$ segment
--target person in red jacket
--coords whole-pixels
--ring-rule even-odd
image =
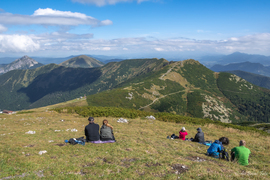
[[[189,134],[187,133],[185,127],[181,127],[183,128],[179,131],[179,139],[185,140],[185,136]]]

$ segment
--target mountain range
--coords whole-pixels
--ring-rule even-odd
[[[39,67],[35,69],[19,70],[14,70],[6,73],[0,76],[0,90],[1,94],[0,101],[0,109],[7,109],[16,110],[27,109],[49,105],[77,98],[84,95],[88,95],[87,100],[88,104],[94,106],[112,106],[137,109],[154,112],[168,112],[192,117],[207,118],[224,122],[236,122],[247,121],[268,122],[270,110],[270,91],[266,89],[256,86],[233,74],[223,72],[217,73],[205,67],[197,61],[191,59],[183,61],[174,62],[170,62],[164,59],[157,59],[140,59],[126,60],[118,62],[112,62],[100,67],[92,68],[74,68],[51,64]]]
[[[80,55],[70,55],[72,56],[64,57],[42,57],[34,56],[31,58],[35,60],[38,62],[44,64],[48,64],[52,63],[59,64],[65,61],[75,57],[82,56]],[[104,63],[120,61],[125,59],[129,59],[131,58],[126,58],[122,57],[122,58],[116,56],[112,56],[96,55],[84,55],[95,59],[100,61]],[[5,65],[10,63],[17,59],[19,59],[19,57],[0,57],[0,68],[4,63]]]
[[[8,72],[0,76],[0,90],[1,94],[0,99],[0,109],[9,109],[16,110],[33,108],[65,101],[85,95],[94,94],[105,90],[113,88],[117,85],[129,79],[158,69],[168,62],[164,60],[149,59],[147,60],[142,60],[124,61],[116,63],[109,63],[104,66],[95,68],[73,68],[52,64],[42,66],[35,69],[21,70],[16,70]]]
[[[220,55],[204,56],[198,59],[199,61],[207,67],[211,67],[216,64],[225,65],[233,63],[251,62],[254,63],[260,63],[265,66],[269,66],[270,64],[270,56],[258,55],[249,54],[237,52],[234,52],[234,53],[227,55]]]
[[[211,67],[210,69],[216,72],[227,71],[231,71],[238,70],[252,73],[261,75],[270,77],[270,66],[265,66],[259,63],[246,62],[243,62],[239,63],[233,63],[225,65],[223,65],[217,64]]]
[[[27,56],[23,56],[23,57],[18,59],[14,61],[9,64],[0,64],[0,75],[12,70],[21,69],[33,69],[44,65],[40,63],[35,60],[34,59]],[[100,62],[100,61],[88,56],[84,55],[80,55],[80,56],[73,57],[60,63],[59,65],[62,66],[77,68],[77,67],[88,68],[95,67],[99,67],[104,65],[104,63]],[[59,58],[62,60],[64,59]]]

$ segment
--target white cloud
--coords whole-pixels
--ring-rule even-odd
[[[8,13],[0,13],[0,22],[1,24],[22,25],[30,25],[34,24],[43,25],[57,25],[72,26],[85,25],[89,25],[94,27],[107,25],[111,25],[113,23],[109,20],[106,20],[102,21],[78,12],[63,11],[55,10],[48,8],[44,9],[39,9],[35,11],[33,15],[20,15]]]
[[[59,51],[66,54],[80,54],[84,52],[89,53],[112,53],[120,55],[124,53],[128,53],[144,55],[145,54],[150,53],[154,54],[159,53],[175,54],[192,52],[194,55],[197,52],[206,52],[228,54],[237,51],[245,53],[261,54],[270,55],[270,33],[256,34],[225,39],[226,40],[200,40],[185,38],[184,37],[167,39],[162,39],[142,37],[134,38],[121,38],[108,40],[102,39],[93,39],[93,34],[77,34],[59,32],[49,33],[35,35],[0,35],[0,51],[3,52],[48,52],[48,54],[54,53],[59,55]],[[236,42],[234,38],[238,38]]]
[[[231,38],[229,39],[233,41],[238,41],[238,38],[233,37]]]
[[[164,49],[162,48],[153,48],[157,51],[164,51]]]
[[[146,1],[152,1],[150,0],[73,0],[71,1],[76,2],[84,4],[93,4],[99,6],[109,5],[113,5],[117,3],[124,2],[130,2],[137,1],[137,3],[140,3]],[[158,1],[156,0],[151,0],[154,1]]]
[[[110,51],[116,52],[119,54],[129,49],[128,53],[139,53],[141,54],[151,52],[167,52],[165,53],[174,52],[197,52],[195,51],[206,52],[229,53],[237,51],[249,53],[260,53],[264,54],[270,51],[270,33],[265,33],[263,34],[258,34],[247,36],[237,37],[238,41],[233,40],[229,37],[226,41],[222,40],[218,41],[208,40],[199,40],[184,38],[160,39],[142,37],[138,38],[121,38],[109,40],[99,39],[85,39],[77,37],[72,41],[66,39],[55,44],[53,48],[57,49],[57,48],[61,49],[61,46],[69,47],[70,50],[83,51],[81,50],[94,51]]]
[[[32,52],[38,50],[40,47],[39,43],[34,41],[30,36],[22,35],[0,35],[0,52]]]
[[[4,26],[0,24],[0,33],[3,32],[7,31],[7,28]]]
[[[50,8],[42,9],[40,8],[34,12],[33,16],[50,16],[67,17],[74,17],[82,19],[92,18],[93,20],[93,18],[89,16],[85,16],[87,15],[81,13],[68,11],[64,11],[54,10]]]
[[[107,51],[111,50],[111,48],[109,47],[105,47],[101,49]]]
[[[108,25],[112,25],[114,23],[110,20],[104,20],[100,22],[100,25],[103,26]]]

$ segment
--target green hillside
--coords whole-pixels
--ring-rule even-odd
[[[242,78],[255,85],[265,88],[270,89],[270,77],[260,75],[256,74],[243,71],[237,70],[233,71],[228,71],[226,72],[234,74]]]
[[[258,87],[235,75],[234,75],[227,73],[220,73],[219,76],[218,80],[218,84],[219,88],[224,95],[236,106],[237,106],[239,112],[247,117],[249,121],[269,122],[270,118],[270,90]]]
[[[227,95],[222,88],[222,85],[231,89],[232,91],[239,86],[235,81],[230,84],[225,83],[229,78],[223,80],[223,76],[210,70],[194,60],[186,60],[184,61],[171,63],[158,71],[150,73],[145,76],[141,76],[135,79],[131,79],[127,82],[122,84],[116,89],[89,96],[87,98],[88,104],[92,106],[110,106],[115,107],[131,108],[153,112],[168,112],[176,114],[202,118],[207,118],[224,122],[234,122],[248,121],[268,122],[268,115],[264,110],[263,112],[267,116],[258,117],[258,113],[251,115],[241,109],[238,104],[231,100]],[[251,94],[258,94],[258,92],[264,92],[265,96],[270,93],[258,88],[256,90],[250,91],[249,98],[252,98]],[[261,108],[266,102],[261,100]],[[254,115],[258,118],[249,117]],[[231,93],[227,91],[229,95]]]
[[[114,63],[110,63],[98,68],[73,68],[50,64],[36,69],[28,70],[19,70],[11,71],[1,76],[0,77],[0,89],[1,93],[0,100],[0,109],[18,110],[44,106],[47,105],[54,104],[77,98],[85,95],[94,94],[109,89],[111,89],[131,78],[136,77],[161,68],[169,62],[161,58],[161,60],[155,59],[143,59],[141,60],[131,60]]]
[[[85,55],[79,55],[81,56],[74,57],[63,62],[58,65],[69,67],[78,68],[76,67],[86,68],[99,67],[104,65],[105,64],[96,59]]]

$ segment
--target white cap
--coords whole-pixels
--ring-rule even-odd
[[[181,127],[183,128],[180,130],[185,131],[185,127]]]

